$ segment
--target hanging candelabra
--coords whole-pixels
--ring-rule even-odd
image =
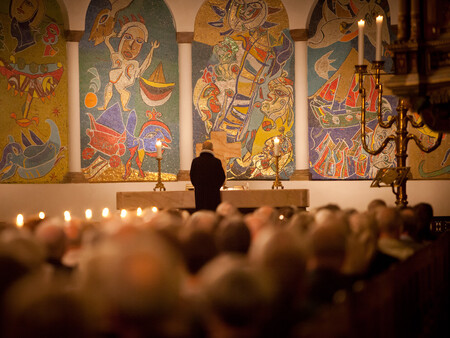
[[[155,191],[158,189],[161,191],[166,191],[166,189],[163,183],[162,182],[161,174],[161,170],[162,150],[162,145],[161,141],[157,140],[156,145],[157,154],[156,158],[158,162],[158,174],[157,183],[153,190]]]
[[[272,189],[280,189],[278,188],[284,189],[284,188],[279,178],[279,168],[280,148],[280,140],[276,137],[274,140],[274,147],[275,167],[275,171],[276,177],[275,175],[275,180],[272,186]]]
[[[399,99],[399,103],[397,107],[397,115],[384,120],[382,109],[382,95],[381,72],[385,63],[381,59],[381,30],[383,19],[382,15],[376,18],[377,28],[376,55],[376,60],[372,62],[372,68],[374,73],[367,73],[367,65],[363,65],[363,58],[364,20],[358,21],[359,33],[358,49],[359,47],[358,64],[354,67],[358,75],[359,91],[361,98],[361,140],[364,150],[371,155],[375,156],[381,153],[387,146],[391,142],[395,142],[395,156],[397,161],[396,168],[380,169],[376,177],[371,186],[379,187],[381,182],[391,186],[396,198],[396,205],[399,207],[407,205],[406,183],[407,179],[411,177],[410,172],[410,168],[406,166],[407,150],[408,142],[413,139],[417,146],[423,151],[427,153],[431,152],[441,145],[442,133],[440,132],[434,145],[428,148],[423,145],[417,136],[407,132],[408,122],[416,129],[425,126],[423,121],[415,122],[413,116],[407,114],[408,108],[404,99]],[[385,138],[378,149],[372,149],[367,145],[366,124],[366,92],[364,86],[364,75],[370,75],[375,77],[375,88],[378,92],[377,113],[378,127],[385,129],[390,129],[395,123],[396,127],[395,134],[392,134]]]

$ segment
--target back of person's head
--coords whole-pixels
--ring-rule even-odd
[[[413,206],[413,208],[418,226],[418,238],[425,241],[432,240],[436,237],[431,233],[431,223],[433,219],[434,212],[432,206],[428,203],[421,202]]]
[[[322,267],[340,271],[346,255],[347,237],[349,230],[348,221],[343,213],[339,212],[333,212],[322,219],[320,219],[320,223],[315,222],[308,236],[308,258],[310,266],[308,267],[313,269]]]
[[[205,316],[205,320],[213,337],[258,337],[261,333],[261,328],[266,316],[270,297],[265,280],[261,274],[256,270],[247,265],[243,259],[236,256],[232,257],[228,256],[219,256],[208,264],[201,272],[201,281],[206,303]]]
[[[211,141],[207,140],[203,142],[202,146],[202,150],[211,150],[212,152],[213,148],[213,143]]]
[[[197,274],[200,269],[212,259],[216,256],[218,252],[217,249],[213,234],[202,230],[193,228],[186,231],[181,239],[181,248],[182,252],[188,272],[193,275]]]
[[[199,230],[210,233],[214,233],[218,224],[219,218],[217,214],[213,211],[207,210],[200,210],[193,213],[186,221],[185,225],[185,229],[189,230],[194,229]]]
[[[303,236],[307,233],[311,226],[311,225],[314,221],[314,215],[311,213],[307,211],[299,211],[294,214],[289,221],[287,228],[288,230],[293,232],[298,235]]]
[[[216,209],[216,213],[221,217],[228,217],[233,216],[240,215],[240,211],[231,203],[227,201],[222,201],[217,207]]]
[[[377,211],[375,218],[376,218],[377,225],[380,235],[381,236],[385,236],[397,239],[399,238],[402,227],[402,221],[399,210],[393,207],[380,207]]]
[[[385,201],[381,199],[374,199],[368,204],[367,209],[367,210],[369,213],[373,213],[375,212],[377,208],[382,207],[386,207],[387,205]]]
[[[64,283],[54,280],[50,282],[41,274],[29,276],[14,285],[9,292],[5,304],[5,311],[3,315],[3,331],[0,336],[7,338],[14,338],[18,337],[25,338],[44,337],[53,338],[68,337],[66,338],[94,337],[94,326],[93,319],[90,315],[87,305],[79,294],[72,290],[68,290]]]
[[[251,241],[251,236],[250,231],[244,221],[243,217],[239,216],[225,217],[219,224],[218,228],[215,234],[216,245],[219,252],[226,252],[233,253],[247,254]]]
[[[402,220],[403,227],[402,232],[408,234],[412,239],[417,240],[418,238],[418,227],[419,227],[413,208],[409,207],[406,207],[402,209],[401,208],[400,213]]]
[[[38,241],[44,245],[47,254],[47,258],[52,259],[61,260],[66,250],[67,246],[67,239],[63,224],[56,219],[47,219],[38,226],[35,231],[35,236]]]

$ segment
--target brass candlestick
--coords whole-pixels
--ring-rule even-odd
[[[158,178],[156,186],[154,187],[154,191],[157,191],[155,190],[160,189],[160,191],[166,191],[166,189],[163,183],[162,184],[161,173],[161,158],[157,158],[158,164]]]
[[[395,142],[397,165],[394,169],[396,177],[390,180],[393,192],[396,196],[396,205],[399,207],[407,205],[406,183],[408,178],[409,171],[409,167],[406,167],[407,149],[408,142],[413,139],[419,148],[424,152],[428,153],[436,149],[441,143],[443,133],[439,133],[436,143],[428,149],[424,147],[417,136],[407,132],[408,121],[413,128],[420,128],[424,126],[424,122],[416,123],[411,115],[407,115],[408,109],[403,99],[400,99],[397,109],[398,114],[390,118],[386,121],[383,120],[382,103],[382,85],[380,80],[381,76],[381,71],[384,65],[384,61],[374,61],[371,67],[375,70],[375,74],[371,74],[367,73],[367,65],[356,65],[355,70],[358,75],[359,85],[359,92],[361,95],[361,140],[364,150],[371,155],[375,156],[382,152],[391,141]],[[396,128],[395,135],[391,135],[384,139],[381,145],[378,149],[370,149],[367,144],[366,127],[366,95],[364,85],[364,75],[375,75],[376,88],[378,91],[378,98],[377,111],[378,125],[382,128],[386,129],[391,128],[394,123],[396,123]],[[379,186],[379,184],[374,184],[371,186]],[[379,179],[377,174],[377,180]]]
[[[278,188],[284,189],[284,188],[279,178],[279,160],[280,156],[279,155],[275,155],[275,157],[276,163],[275,161],[276,167],[276,176],[275,181],[272,186],[272,189],[280,189]]]

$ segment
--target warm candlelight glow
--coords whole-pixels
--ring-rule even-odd
[[[69,211],[64,211],[64,220],[67,222],[71,221],[71,215]]]
[[[16,223],[17,227],[22,227],[24,224],[24,218],[22,214],[18,214],[16,218]]]
[[[153,213],[154,213],[158,212],[158,208],[154,206],[151,208],[151,209]]]
[[[162,157],[162,144],[160,140],[159,139],[156,143],[157,157],[159,159],[163,158]]]
[[[124,209],[122,209],[120,213],[120,217],[123,218],[125,218],[127,214],[127,211]]]
[[[359,34],[358,37],[358,65],[363,65],[364,61],[364,29],[365,21],[363,20],[359,20],[358,23]]]
[[[280,141],[278,137],[275,137],[274,142],[274,156],[279,156],[280,154]]]
[[[109,210],[108,208],[104,208],[102,211],[102,217],[107,218],[109,215]]]
[[[40,220],[41,218],[41,220],[45,219],[45,215],[46,216],[44,212],[40,211],[42,212],[39,212],[38,216]]]
[[[85,212],[85,216],[86,220],[91,220],[92,218],[92,210],[90,209],[86,209]]]
[[[380,61],[382,60],[381,56],[382,42],[382,30],[383,20],[383,16],[380,15],[376,17],[376,54],[375,61]]]
[[[143,210],[142,212],[142,208],[138,207],[136,212],[137,216],[140,216],[138,217],[142,216]]]

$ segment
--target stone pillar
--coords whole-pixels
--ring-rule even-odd
[[[308,84],[307,75],[308,71],[307,58],[307,30],[292,30],[291,35],[295,43],[295,150],[296,166],[294,174],[289,178],[292,180],[308,180],[312,177],[309,171],[309,155],[308,132]]]
[[[190,181],[189,173],[190,167],[193,157],[193,120],[192,113],[193,109],[192,98],[192,45],[193,33],[186,32],[184,33],[177,33],[178,49],[179,79],[179,133],[180,169],[177,178],[180,181]]]
[[[64,179],[65,183],[83,183],[87,181],[81,171],[81,156],[80,133],[80,121],[79,78],[79,44],[84,32],[80,31],[68,31],[66,34],[67,72],[68,80],[68,142],[69,164],[69,170]]]

